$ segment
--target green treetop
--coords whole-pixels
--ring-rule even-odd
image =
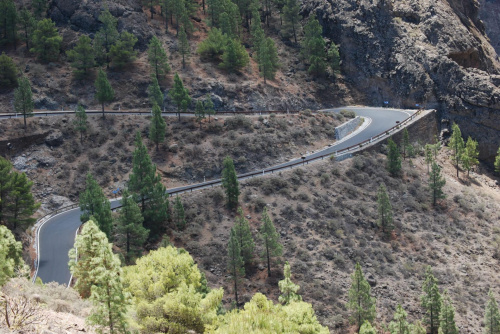
[[[338,46],[333,42],[332,42],[330,47],[328,50],[328,56],[329,64],[333,74],[335,75],[336,73],[340,71],[340,56]]]
[[[24,128],[26,131],[27,125],[26,119],[33,116],[33,110],[34,104],[32,94],[31,86],[28,78],[23,76],[19,81],[19,85],[14,92],[14,107],[17,113],[23,114],[24,124]]]
[[[224,52],[222,56],[222,62],[219,66],[229,72],[238,72],[249,64],[249,57],[247,52],[245,48],[238,40],[234,39],[229,39]]]
[[[226,194],[227,202],[229,209],[234,209],[238,206],[240,190],[239,192],[239,184],[238,180],[233,161],[228,155],[223,162],[222,181],[222,185],[225,190]]]
[[[244,216],[244,214],[241,208],[238,208],[238,214],[234,227],[235,234],[239,243],[241,253],[244,263],[244,265],[248,265],[252,262],[254,250],[255,247],[248,220]]]
[[[426,270],[424,283],[422,287],[423,293],[421,297],[421,304],[425,311],[425,323],[429,326],[430,334],[438,334],[439,322],[441,311],[442,298],[437,285],[437,281],[433,274],[430,266],[428,266]]]
[[[177,195],[175,199],[174,208],[174,218],[176,225],[179,230],[183,230],[185,228],[186,224],[185,213],[183,204],[181,198]]]
[[[9,278],[14,276],[19,269],[25,267],[22,255],[22,246],[21,242],[16,241],[14,236],[10,230],[6,226],[0,225],[0,287],[4,285]]]
[[[209,93],[205,96],[205,100],[203,102],[204,107],[205,111],[205,114],[208,115],[209,119],[209,124],[211,121],[210,119],[211,115],[215,115],[214,103],[213,102]]]
[[[122,195],[121,203],[122,207],[121,207],[116,221],[117,223],[117,231],[119,235],[118,240],[119,243],[125,246],[126,256],[127,262],[130,262],[133,257],[141,254],[142,248],[149,234],[149,229],[144,228],[142,224],[144,220],[139,207],[135,200],[126,189]]]
[[[349,290],[348,307],[351,312],[351,321],[359,327],[366,321],[372,322],[375,318],[376,312],[376,302],[375,298],[371,296],[371,289],[369,284],[364,277],[359,263],[357,263],[354,272],[351,277],[351,287]]]
[[[112,45],[110,50],[109,55],[114,65],[119,68],[123,68],[127,64],[134,61],[137,57],[137,51],[134,50],[134,47],[138,40],[136,36],[126,31],[124,31],[120,34],[120,38]]]
[[[112,102],[114,98],[114,91],[108,80],[105,72],[100,69],[99,70],[97,78],[95,82],[96,96],[97,101],[102,105],[102,115],[103,119],[105,118],[104,109],[104,104],[107,103]]]
[[[453,153],[451,158],[453,161],[455,165],[457,173],[457,179],[459,176],[459,164],[460,166],[462,156],[465,148],[464,143],[459,126],[455,123],[453,123],[452,128],[452,132],[451,137],[449,142],[449,146]]]
[[[485,330],[485,334],[500,334],[500,314],[498,305],[492,292],[490,288],[488,295],[488,301],[486,305],[484,320]]]
[[[115,43],[118,40],[119,36],[117,29],[117,19],[111,14],[106,7],[101,13],[98,20],[102,23],[102,26],[96,34],[94,41],[94,45],[97,57],[100,65],[105,63],[109,69],[110,60],[109,55],[111,48]]]
[[[148,60],[151,67],[152,71],[156,78],[158,80],[170,71],[170,67],[168,63],[168,58],[165,50],[156,36],[153,36],[150,41],[148,48]]]
[[[78,76],[87,75],[89,69],[95,66],[95,57],[94,50],[91,44],[91,39],[86,35],[81,35],[77,43],[73,49],[67,51],[68,60],[73,68],[75,68],[75,74]]]
[[[394,229],[392,208],[386,187],[382,184],[379,188],[377,196],[378,212],[378,224],[387,238],[390,238],[391,233]]]
[[[184,26],[182,26],[179,32],[178,42],[179,46],[178,48],[180,53],[182,57],[182,67],[185,68],[186,62],[186,58],[189,58],[190,52],[190,47],[186,32]]]
[[[308,59],[310,65],[308,71],[312,74],[316,76],[322,75],[326,69],[326,54],[325,50],[326,46],[325,42],[322,36],[322,28],[315,16],[312,16],[304,28],[305,37],[302,46],[302,52],[304,56]]]
[[[398,147],[392,139],[393,138],[389,138],[388,141],[388,155],[387,166],[389,173],[393,176],[395,176],[399,174],[401,170],[401,158]]]
[[[80,195],[79,203],[82,213],[80,217],[82,222],[86,222],[93,217],[100,230],[105,233],[106,236],[111,236],[113,224],[112,225],[111,207],[109,201],[104,194],[101,188],[90,172],[86,176],[86,188]]]
[[[431,191],[433,205],[436,205],[438,199],[444,199],[445,195],[443,191],[443,188],[447,181],[442,177],[441,172],[441,168],[436,162],[432,162],[432,169],[429,178],[429,187]]]
[[[161,108],[155,103],[152,109],[153,116],[151,119],[151,123],[149,131],[149,139],[156,144],[156,149],[159,150],[159,144],[165,140],[166,128],[166,123],[162,116]]]
[[[180,121],[180,114],[182,108],[185,113],[187,106],[191,103],[191,98],[190,98],[188,89],[184,87],[183,83],[178,74],[176,73],[174,77],[174,84],[172,88],[168,93],[170,97],[174,102],[177,105],[179,121]]]
[[[148,87],[148,93],[151,105],[158,105],[159,107],[163,106],[163,94],[157,80],[155,76],[151,76],[151,82],[149,86]]]
[[[37,54],[38,58],[43,62],[55,61],[58,58],[60,50],[60,46],[62,42],[62,38],[59,34],[54,22],[49,19],[43,19],[37,23],[37,26],[33,34],[32,41],[33,46],[30,51]]]
[[[264,78],[264,83],[266,83],[266,79],[274,79],[276,72],[279,67],[279,60],[276,47],[273,40],[268,37],[261,44],[259,52],[259,67],[261,71],[261,74]]]
[[[200,43],[196,52],[202,57],[210,59],[215,59],[219,57],[223,54],[225,48],[228,40],[227,35],[224,35],[220,29],[213,27],[209,32],[207,38]]]
[[[0,88],[12,88],[17,87],[18,83],[17,74],[17,68],[15,64],[12,59],[3,52],[0,56]]]
[[[359,334],[377,334],[377,332],[375,328],[373,328],[373,327],[369,321],[365,321],[359,329]]]
[[[392,320],[389,325],[390,333],[393,334],[410,334],[410,325],[407,320],[407,313],[400,304],[398,304]]]
[[[443,294],[442,304],[440,318],[440,330],[442,334],[458,334],[459,332],[458,328],[455,322],[455,310],[453,306],[450,298],[446,289]]]
[[[406,126],[403,130],[403,139],[401,143],[401,152],[402,150],[404,160],[405,160],[408,152],[408,150],[410,143],[409,134],[407,129]]]
[[[28,179],[25,173],[16,173],[11,173],[12,177],[10,184],[9,200],[7,205],[8,210],[7,221],[14,230],[21,226],[25,230],[37,220],[31,217],[37,210],[41,204],[36,202],[31,192],[33,182]]]
[[[286,0],[283,9],[283,28],[284,36],[288,38],[293,36],[295,44],[297,42],[297,34],[300,27],[300,22],[301,18],[300,13],[300,6],[298,0]]]
[[[300,286],[294,283],[291,279],[291,268],[287,260],[284,266],[284,279],[279,281],[278,284],[280,292],[279,302],[285,305],[287,305],[293,302],[297,302],[302,301],[302,297],[298,293]]]
[[[467,174],[469,177],[470,170],[479,163],[478,157],[479,155],[478,146],[478,142],[474,140],[470,137],[469,136],[462,154],[461,160],[463,168],[467,170]]]
[[[19,13],[19,24],[23,32],[21,38],[22,40],[26,42],[26,49],[29,50],[30,48],[30,44],[33,34],[34,31],[37,24],[36,20],[32,13],[28,9],[24,8],[23,7]]]
[[[241,252],[240,243],[237,235],[234,227],[233,229],[232,227],[229,242],[227,247],[228,253],[228,259],[227,266],[229,274],[231,275],[234,283],[234,291],[236,304],[238,304],[238,284],[240,280],[245,274],[244,265],[244,261]]]
[[[83,133],[86,132],[88,126],[87,121],[87,115],[84,107],[80,104],[79,103],[75,111],[75,120],[73,121],[74,127],[76,131],[80,132],[80,138],[81,144],[83,141]]]
[[[9,197],[8,196],[12,188],[12,164],[6,159],[0,156],[0,219],[4,221],[7,214],[8,201]]]
[[[41,19],[45,17],[46,15],[48,4],[48,0],[32,0],[32,6],[36,19]]]
[[[268,273],[268,277],[271,277],[271,261],[272,257],[278,257],[282,255],[283,251],[283,247],[279,241],[280,237],[267,211],[267,208],[264,208],[262,215],[262,224],[259,232],[263,243],[263,257],[265,257],[267,261]]]
[[[16,7],[16,5],[13,0],[2,0],[0,3],[0,45],[11,44],[13,45],[15,50],[17,49],[17,25],[19,16]]]
[[[432,149],[433,144],[426,144],[425,147],[425,161],[427,165],[428,174],[430,174],[430,166],[433,161],[434,161]]]

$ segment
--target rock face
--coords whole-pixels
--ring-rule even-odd
[[[479,2],[475,0],[412,0],[404,1],[376,0],[305,0],[302,9],[304,15],[316,15],[323,27],[325,35],[340,46],[343,73],[346,77],[353,96],[357,96],[359,101],[372,105],[383,105],[383,101],[389,101],[389,106],[400,107],[414,107],[417,103],[426,107],[437,109],[441,116],[458,123],[464,136],[471,136],[480,141],[480,158],[493,158],[500,143],[500,86],[499,64],[496,60],[496,53],[486,37],[484,25],[479,18]]]
[[[52,131],[45,139],[45,143],[50,147],[57,147],[61,145],[63,143],[64,139],[62,132],[59,130],[54,130],[56,131]]]

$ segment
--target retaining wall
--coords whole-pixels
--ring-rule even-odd
[[[336,140],[340,140],[351,133],[352,132],[357,129],[357,127],[361,125],[363,121],[361,117],[357,116],[355,118],[335,128],[335,136]]]

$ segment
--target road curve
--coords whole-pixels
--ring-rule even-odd
[[[81,211],[77,208],[59,214],[52,217],[40,226],[37,236],[39,257],[38,267],[34,277],[40,277],[44,283],[53,281],[63,284],[69,285],[71,277],[68,266],[69,259],[68,254],[69,250],[73,247],[76,232],[81,224],[80,217]],[[390,109],[365,107],[344,107],[342,108],[322,110],[328,112],[337,112],[341,110],[353,110],[359,116],[371,119],[371,123],[362,131],[346,140],[325,149],[306,156],[304,160],[299,157],[288,162],[267,168],[285,167],[294,164],[300,161],[308,161],[323,155],[332,153],[357,144],[369,139],[386,131],[415,113],[415,110]],[[173,193],[188,189],[194,185],[187,186],[168,189],[167,192]],[[120,205],[119,200],[111,200],[111,207],[115,208]],[[247,178],[249,173],[238,175],[240,179]],[[209,184],[213,184],[212,180]]]

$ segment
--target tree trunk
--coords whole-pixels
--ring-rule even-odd
[[[83,131],[79,131],[81,132],[81,143],[83,143]]]
[[[297,40],[296,31],[295,24],[292,24],[293,28],[293,31],[295,44],[297,44]]]
[[[151,6],[150,9],[151,15],[151,19],[153,19],[153,6]]]
[[[239,302],[238,304],[238,298],[237,281],[237,271],[235,265],[234,268],[234,281],[235,297],[236,305],[238,306]]]
[[[27,128],[26,113],[23,114],[24,120],[24,130],[28,129]]]
[[[104,106],[104,101],[102,104],[102,118],[105,119]]]
[[[271,275],[270,261],[269,248],[268,243],[266,240],[266,251],[267,259],[268,273],[268,277],[271,277]]]

